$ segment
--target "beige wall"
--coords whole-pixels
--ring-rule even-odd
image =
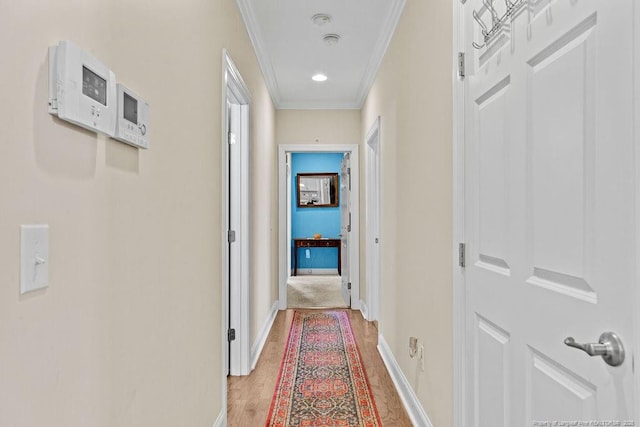
[[[5,101],[0,104],[0,401],[0,425],[16,427],[47,426],[211,426],[222,409],[221,334],[221,163],[221,48],[228,48],[253,95],[253,183],[261,192],[256,201],[267,208],[252,218],[254,240],[259,247],[275,247],[276,219],[273,195],[275,184],[274,112],[234,0],[191,1],[99,0],[32,0],[4,3],[0,17],[0,36],[5,41],[0,48],[0,91]],[[123,82],[146,98],[151,104],[150,149],[140,151],[60,121],[47,113],[47,47],[69,38],[110,66]],[[19,296],[19,224],[50,224],[50,288]],[[275,256],[264,251],[254,255],[252,270],[256,323],[266,316],[275,296]]]
[[[381,118],[382,217],[381,222],[381,307],[380,330],[434,425],[443,427],[452,425],[452,176],[452,129],[451,2],[446,0],[408,0],[394,37],[362,111],[362,134],[366,135],[379,114]],[[421,373],[417,360],[408,357],[408,336],[416,336],[425,347],[425,371]],[[362,265],[363,278],[366,265]]]
[[[277,110],[276,115],[276,140],[278,144],[358,144],[362,138],[361,133],[360,110]]]

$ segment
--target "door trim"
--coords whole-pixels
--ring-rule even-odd
[[[640,78],[638,78],[638,72],[640,68],[640,5],[634,1],[633,6],[634,13],[633,20],[633,49],[634,85],[633,89],[634,93],[634,105],[633,118],[634,122],[633,131],[633,136],[635,144],[635,171],[636,193],[635,215],[636,219],[640,213],[640,170]],[[634,319],[635,342],[634,357],[640,355],[640,256],[640,225],[636,224],[635,234],[636,238],[635,258],[636,271],[634,309]],[[635,377],[635,386],[636,400],[640,395],[640,374],[637,367],[634,373]],[[635,420],[640,422],[640,404],[636,404]]]
[[[464,39],[464,6],[465,0],[452,1],[453,15],[453,49],[451,60],[453,100],[452,107],[452,125],[453,151],[452,160],[453,180],[452,209],[453,215],[452,222],[453,226],[452,235],[452,265],[453,305],[452,309],[453,317],[453,427],[462,427],[468,425],[467,403],[466,388],[467,390],[465,357],[466,351],[466,301],[464,268],[460,267],[458,261],[458,251],[459,243],[465,242],[464,215],[465,186],[464,161],[465,146],[464,142],[464,105],[465,93],[464,78],[458,75],[458,52],[465,52]],[[470,64],[464,64],[469,68]]]
[[[221,150],[222,198],[221,245],[222,263],[221,267],[222,279],[222,318],[221,335],[223,358],[223,379],[227,376],[225,364],[227,347],[227,331],[229,327],[236,329],[236,340],[231,343],[231,359],[229,359],[229,370],[232,375],[247,375],[251,371],[249,269],[250,264],[249,193],[250,172],[249,155],[250,133],[250,111],[251,95],[244,81],[227,50],[223,48],[222,57],[222,103]],[[236,264],[236,274],[230,274],[229,267],[230,253],[226,235],[230,224],[229,209],[229,174],[234,172],[230,169],[227,138],[228,130],[228,111],[226,106],[227,100],[241,105],[240,120],[241,134],[238,143],[240,147],[239,171],[240,181],[240,211],[233,214],[240,229],[236,231],[237,243],[240,247],[240,262]],[[226,379],[223,383],[223,403],[226,408]],[[227,288],[230,276],[233,280],[231,296]],[[227,320],[229,316],[229,308],[231,308],[231,325]]]
[[[366,270],[367,304],[368,310],[366,319],[372,321],[379,320],[380,314],[380,270],[379,266],[380,256],[380,244],[373,243],[373,237],[380,238],[380,209],[381,191],[380,187],[381,179],[380,162],[381,146],[381,131],[380,126],[381,118],[378,116],[369,131],[365,140],[365,144],[367,152],[366,157],[366,203],[365,207],[366,225],[366,247],[367,255]],[[371,185],[374,180],[378,182],[375,186],[376,194],[372,196],[369,190],[374,186]],[[375,165],[371,165],[371,155],[375,156]],[[376,254],[375,259],[378,262],[374,262],[374,254]],[[373,218],[371,211],[375,211]]]
[[[289,205],[291,188],[287,186],[287,165],[286,161],[287,153],[351,153],[351,197],[352,233],[351,246],[349,250],[352,290],[351,299],[352,303],[351,308],[355,310],[360,310],[359,277],[360,273],[359,253],[359,237],[360,233],[359,216],[359,167],[358,144],[279,144],[278,149],[279,233],[279,309],[284,311],[287,307],[287,281],[291,270],[287,261],[290,257],[287,251],[291,243],[288,233],[290,226],[288,222],[287,210]]]

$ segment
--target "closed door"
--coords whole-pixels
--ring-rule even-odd
[[[633,0],[528,0],[486,47],[475,49],[471,43],[482,44],[482,26],[473,16],[473,10],[488,30],[514,0],[468,0],[463,7],[467,75],[465,79],[465,232],[467,241],[465,274],[467,334],[466,339],[466,425],[487,427],[552,425],[556,421],[600,422],[613,421],[637,427],[633,361],[635,347],[634,310],[636,303],[636,237],[633,80],[635,73],[632,52],[639,52],[633,41]],[[579,343],[594,343],[606,331],[617,333],[627,351],[625,361],[617,368],[564,343],[569,336]]]
[[[349,253],[349,240],[351,228],[350,196],[350,153],[345,153],[341,166],[340,189],[341,229],[341,270],[342,294],[345,304],[351,306],[350,272]]]

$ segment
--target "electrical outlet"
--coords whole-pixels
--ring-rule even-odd
[[[414,358],[417,352],[417,341],[418,343],[417,337],[410,337],[409,340],[409,354],[411,358]]]

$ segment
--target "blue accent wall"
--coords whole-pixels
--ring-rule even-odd
[[[312,237],[317,232],[328,238],[339,238],[341,226],[341,214],[340,207],[310,208],[297,208],[296,178],[298,173],[323,172],[340,173],[341,165],[344,153],[292,153],[292,237],[297,238],[305,238]],[[306,249],[302,248],[298,250],[298,269],[337,269],[338,265],[337,256],[337,248],[309,248],[311,258],[306,258]],[[293,242],[291,242],[291,250],[293,250]]]

